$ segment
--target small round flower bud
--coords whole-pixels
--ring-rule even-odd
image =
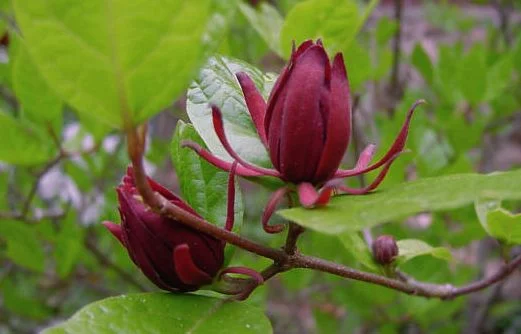
[[[372,244],[373,256],[376,261],[380,264],[385,265],[392,263],[394,259],[398,254],[399,250],[396,242],[393,236],[387,235],[382,235],[377,238]]]

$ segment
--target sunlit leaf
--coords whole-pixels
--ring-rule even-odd
[[[484,175],[476,174],[460,174],[420,179],[377,191],[363,196],[337,196],[325,207],[313,209],[296,208],[283,210],[277,212],[282,216],[301,225],[323,233],[332,234],[338,234],[350,231],[356,231],[383,223],[399,219],[422,212],[454,209],[468,205],[480,198],[521,199],[521,189],[518,184],[521,177],[521,170],[507,172],[498,172]]]

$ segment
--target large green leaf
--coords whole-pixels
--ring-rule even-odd
[[[15,44],[15,48],[10,47],[15,50],[12,55],[12,82],[14,91],[21,104],[23,112],[23,117],[44,128],[52,128],[56,135],[61,134],[62,114],[62,104],[60,100],[51,89],[38,70],[27,50],[27,46],[23,40],[13,35]]]
[[[265,148],[261,142],[246,106],[243,94],[235,75],[237,72],[244,71],[249,75],[266,99],[274,82],[274,76],[266,75],[254,67],[242,61],[217,56],[209,59],[208,63],[203,67],[198,77],[192,84],[187,94],[187,113],[193,125],[211,152],[224,159],[231,161],[232,159],[221,145],[213,128],[210,104],[214,104],[220,108],[223,114],[224,124],[227,137],[231,145],[240,156],[248,161],[261,166],[270,167],[271,163]]]
[[[0,239],[3,239],[7,243],[6,256],[16,264],[37,272],[43,272],[45,267],[45,256],[42,245],[36,233],[35,229],[31,226],[26,225],[22,222],[16,221],[0,221]]]
[[[272,51],[276,52],[278,55],[282,56],[279,37],[283,22],[283,19],[275,7],[267,3],[262,2],[256,9],[244,3],[240,3],[239,7],[241,11],[251,25],[256,30]]]
[[[28,125],[0,110],[0,132],[2,135],[3,143],[0,147],[0,161],[6,162],[11,164],[28,165],[38,164],[48,161],[52,156],[52,149],[54,145],[51,140],[51,136],[45,136],[37,129]]]
[[[172,144],[172,158],[178,177],[183,198],[202,216],[209,221],[221,227],[225,226],[227,203],[227,193],[228,173],[217,168],[207,162],[190,149],[181,147],[182,142],[188,140],[198,143],[204,147],[204,143],[193,127],[192,125],[179,121],[177,125]],[[236,186],[235,211],[235,223],[234,230],[239,230],[242,223],[244,209],[240,189]]]
[[[136,124],[156,113],[169,104],[185,87],[202,60],[205,53],[203,39],[210,16],[211,0],[188,1],[178,0],[167,1],[153,0],[95,0],[70,2],[59,0],[36,1],[13,0],[17,22],[26,40],[29,52],[43,75],[60,97],[81,113],[94,115],[98,120],[114,126],[122,126],[124,122]]]
[[[72,333],[76,334],[87,333],[96,333],[101,334],[118,333],[190,333],[194,334],[211,333],[271,333],[271,327],[270,322],[261,310],[244,303],[229,302],[219,299],[187,294],[180,295],[163,293],[151,293],[147,294],[133,294],[110,298],[90,304],[79,311],[71,318],[62,324],[45,330],[44,334]]]
[[[349,231],[355,231],[405,217],[425,211],[449,210],[468,205],[480,198],[515,199],[521,199],[521,190],[519,186],[521,179],[521,170],[507,172],[498,172],[484,175],[478,174],[461,174],[421,179],[401,184],[384,190],[380,190],[363,196],[337,196],[325,207],[313,209],[296,208],[277,211],[280,215],[303,226],[328,234],[337,234]]]
[[[402,264],[418,256],[426,255],[430,255],[437,258],[449,261],[453,258],[452,257],[450,252],[447,248],[441,247],[433,247],[421,240],[413,239],[404,239],[397,241],[399,252],[397,260],[400,264]]]
[[[373,257],[372,252],[365,241],[360,235],[359,232],[347,232],[339,235],[338,237],[344,246],[360,264],[364,266],[365,268],[375,272],[379,270],[378,264],[374,261]]]

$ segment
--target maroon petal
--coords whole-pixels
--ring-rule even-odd
[[[101,223],[115,236],[124,247],[126,247],[125,242],[123,237],[121,225],[119,225],[109,221],[105,221]]]
[[[204,149],[196,143],[191,141],[186,141],[181,145],[191,149],[208,162],[218,168],[226,171],[230,171],[232,166],[230,162],[223,160]],[[260,172],[254,171],[241,165],[237,166],[237,175],[248,177],[262,176],[264,174]]]
[[[228,196],[227,203],[227,213],[225,227],[226,230],[231,231],[234,225],[234,219],[235,209],[234,211],[235,203],[235,177],[237,166],[237,162],[235,161],[232,166],[229,176],[227,187]]]
[[[340,170],[335,173],[335,177],[341,177],[339,178],[362,174],[374,170],[387,163],[403,150],[407,139],[410,123],[415,110],[418,105],[426,103],[426,100],[417,100],[409,110],[405,121],[398,135],[393,144],[386,154],[379,161],[372,165],[362,170],[359,170],[355,172],[351,170]]]
[[[268,176],[280,177],[280,173],[276,170],[265,168],[251,164],[240,157],[231,146],[226,136],[223,123],[222,114],[219,108],[215,104],[212,108],[212,117],[214,128],[219,139],[221,143],[227,152],[236,160],[242,165],[249,169],[262,173]]]
[[[266,103],[250,77],[244,72],[240,72],[236,74],[236,75],[244,95],[247,106],[248,111],[249,111],[260,138],[264,145],[267,147],[267,142],[264,124],[264,119],[266,111]]]
[[[210,276],[196,266],[192,259],[189,246],[187,244],[183,244],[178,246],[174,249],[173,256],[173,261],[177,275],[184,284],[190,285],[199,286],[210,283],[213,280]]]
[[[365,194],[377,188],[384,179],[392,164],[396,159],[403,152],[399,152],[389,160],[386,163],[374,181],[369,185],[363,188],[351,188],[344,185],[341,185],[337,187],[340,190],[353,195],[360,195]]]
[[[330,95],[330,105],[327,123],[326,139],[318,167],[314,179],[315,183],[323,182],[332,177],[338,168],[345,152],[348,146],[351,128],[350,91],[342,54],[338,53],[334,59],[331,76]]]
[[[279,170],[284,177],[294,183],[312,180],[319,162],[324,143],[325,133],[324,114],[321,108],[321,103],[327,102],[321,99],[325,83],[327,69],[330,65],[324,49],[316,44],[306,49],[296,60],[293,70],[283,90],[287,91],[287,96],[284,101],[284,109],[281,129]]]
[[[276,225],[268,225],[269,220],[273,214],[277,206],[284,197],[290,190],[286,187],[282,187],[275,191],[271,196],[263,212],[261,220],[262,225],[265,232],[272,234],[278,233],[282,231],[286,226],[282,224]]]

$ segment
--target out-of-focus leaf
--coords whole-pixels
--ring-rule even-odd
[[[402,264],[418,256],[426,255],[430,255],[437,258],[449,261],[453,258],[452,257],[450,252],[447,248],[441,247],[433,247],[421,240],[413,239],[403,239],[396,242],[399,249],[399,254],[397,258],[398,263]]]
[[[340,240],[344,246],[352,255],[356,260],[366,268],[372,271],[378,271],[378,266],[373,259],[372,253],[368,246],[358,232],[346,232],[338,236]]]
[[[78,223],[74,215],[69,215],[68,219],[62,221],[61,228],[57,235],[54,252],[54,256],[56,261],[56,271],[62,279],[66,278],[74,268],[81,254],[84,249],[83,244],[83,240],[84,234],[82,228]]]
[[[488,70],[486,82],[487,82],[487,88],[486,93],[484,98],[486,101],[490,101],[501,96],[505,89],[511,84],[512,70],[513,68],[512,59],[509,53],[500,59]]]
[[[204,57],[206,44],[204,38],[210,16],[211,0],[194,1],[124,0],[105,1],[99,0],[67,2],[52,0],[41,2],[29,2],[21,0],[13,0],[17,23],[21,29],[31,57],[53,90],[80,113],[94,116],[98,121],[116,127],[122,127],[125,123],[138,124],[165,108],[186,86]]]
[[[415,68],[420,72],[427,84],[431,84],[433,80],[433,66],[430,58],[421,44],[417,43],[412,53],[411,57],[411,61]]]
[[[330,51],[336,52],[343,51],[346,56],[351,44],[372,11],[378,3],[378,0],[372,0],[367,7],[363,15],[360,14],[356,1],[350,0],[307,0],[295,5],[288,14],[283,25],[280,37],[280,44],[283,52],[288,58],[291,50],[289,47],[294,40],[297,45],[308,39],[314,39],[321,38],[326,48]]]
[[[382,46],[384,45],[393,37],[397,30],[398,25],[395,21],[384,15],[377,23],[375,35],[377,43]]]
[[[242,61],[218,56],[211,58],[201,71],[199,75],[192,84],[187,94],[187,113],[193,125],[211,152],[224,159],[233,161],[221,144],[215,132],[212,120],[210,104],[214,104],[220,108],[223,115],[225,131],[230,144],[241,157],[250,162],[267,168],[272,165],[265,148],[260,140],[247,109],[242,91],[235,76],[236,72],[245,71],[254,82],[266,99],[274,82],[274,76],[265,75],[258,69]]]
[[[282,56],[282,52],[280,44],[280,33],[282,26],[284,20],[276,9],[270,4],[262,2],[256,9],[245,3],[240,3],[239,8],[248,21],[264,40],[271,50],[281,56]]]
[[[16,221],[5,220],[0,222],[0,238],[6,242],[7,246],[5,255],[16,264],[26,268],[40,273],[44,271],[45,265],[45,254],[43,250],[43,246],[38,237],[35,231],[35,229],[30,226],[26,225],[22,222]]]
[[[15,314],[24,317],[37,320],[43,320],[49,318],[52,314],[52,310],[34,297],[37,292],[34,286],[28,288],[26,280],[18,281],[20,280],[14,282],[13,279],[8,278],[1,281],[0,284],[0,290],[2,294],[2,299],[3,305],[6,309]]]
[[[28,125],[12,117],[0,109],[0,132],[2,135],[4,144],[0,145],[0,161],[21,165],[32,165],[42,163],[48,161],[52,156],[52,150],[55,146],[50,139],[50,136],[46,137],[37,129],[29,127]]]
[[[436,211],[453,209],[471,204],[479,198],[521,199],[521,189],[518,184],[521,177],[521,170],[507,172],[499,172],[488,174],[461,174],[420,179],[375,192],[362,196],[351,196],[347,195],[334,197],[327,206],[313,209],[296,208],[277,211],[285,218],[301,225],[320,232],[333,235],[351,231],[358,231],[362,229],[405,217],[425,211]]]
[[[475,45],[464,57],[459,64],[459,87],[464,96],[471,104],[475,106],[479,103],[484,100],[485,95],[487,88],[487,70],[485,62],[485,49],[479,45]]]
[[[88,305],[79,311],[67,321],[59,325],[43,331],[44,334],[75,333],[97,333],[101,334],[118,333],[170,333],[174,334],[189,333],[197,334],[210,333],[271,333],[271,326],[269,321],[262,310],[251,306],[245,303],[229,302],[219,299],[189,294],[148,293],[142,294],[125,295],[106,299]]]

